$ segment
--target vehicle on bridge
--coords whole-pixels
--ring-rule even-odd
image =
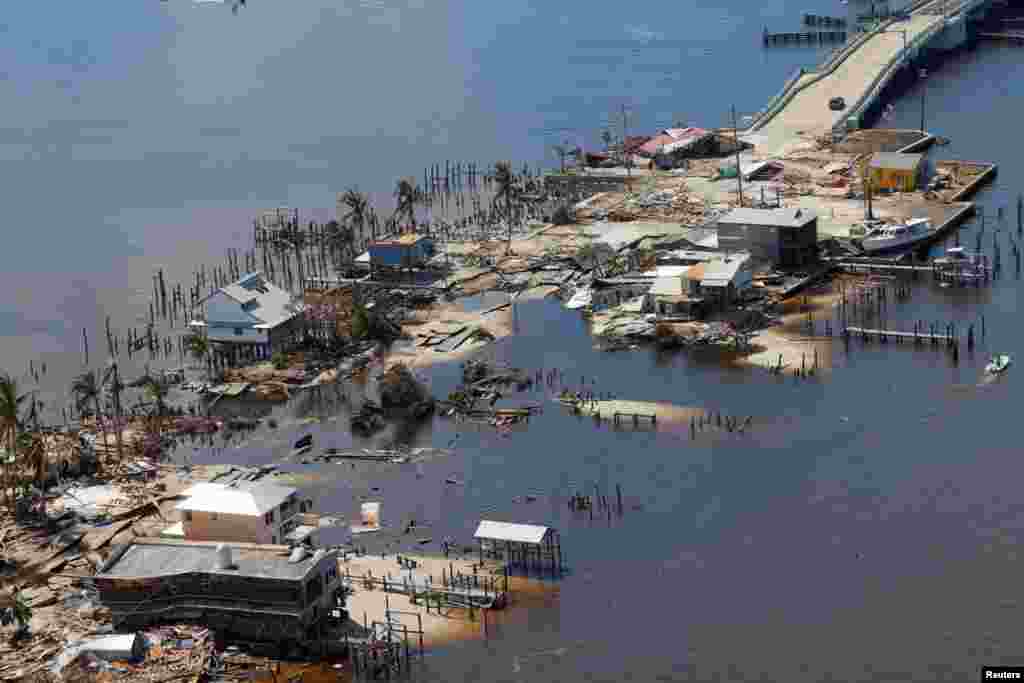
[[[829,106],[830,110],[837,111],[841,111],[846,107],[844,98],[840,97],[834,97],[829,100]]]

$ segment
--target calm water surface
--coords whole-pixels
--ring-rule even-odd
[[[743,435],[704,433],[692,441],[684,429],[614,431],[548,406],[543,415],[510,434],[440,420],[394,429],[369,443],[452,446],[455,454],[414,467],[320,466],[319,508],[352,514],[371,487],[379,487],[386,521],[414,516],[467,541],[480,516],[554,524],[560,529],[571,570],[552,604],[508,621],[487,641],[432,652],[419,676],[422,680],[567,681],[676,680],[965,680],[983,663],[1024,663],[1019,633],[1022,508],[1017,370],[993,384],[979,381],[989,352],[1019,353],[1018,280],[1012,268],[989,290],[950,291],[920,282],[911,301],[891,306],[891,319],[970,322],[986,316],[987,337],[973,357],[905,347],[837,348],[831,372],[802,383],[680,355],[595,352],[581,319],[550,300],[517,304],[518,334],[487,351],[494,360],[596,379],[600,391],[754,417],[754,427]],[[579,4],[353,4],[253,2],[235,18],[225,8],[123,0],[98,13],[92,5],[71,6],[55,21],[49,6],[23,4],[6,10],[6,125],[0,146],[8,187],[8,223],[0,299],[0,365],[22,369],[31,357],[49,359],[55,391],[60,370],[77,367],[80,329],[110,314],[123,326],[145,313],[152,269],[160,265],[183,278],[228,246],[246,246],[252,211],[278,203],[329,208],[335,192],[351,184],[385,195],[396,176],[445,158],[543,160],[546,145],[576,130],[594,140],[608,112],[628,98],[639,129],[680,119],[715,126],[733,102],[741,111],[759,108],[794,66],[816,60],[808,51],[763,52],[756,38],[763,27],[791,29],[802,11],[833,12],[832,5],[666,3],[602,8]],[[932,156],[997,161],[1001,174],[978,198],[989,215],[988,247],[998,206],[1011,207],[1024,179],[1019,160],[1004,134],[1024,103],[1009,87],[1024,52],[984,46],[949,61],[926,81],[929,128],[953,141]],[[291,439],[311,430],[321,446],[348,446],[346,408],[325,406],[322,424],[259,432],[245,448],[200,449],[195,461],[268,463],[287,453]],[[622,484],[628,510],[610,523],[569,516],[563,496],[596,484],[608,491]],[[884,126],[918,126],[920,90],[909,91]],[[456,384],[458,367],[440,365],[427,378],[440,396]],[[282,423],[318,410],[302,399],[272,412]],[[1008,256],[1012,210],[999,238]],[[539,496],[534,504],[512,502],[527,492]],[[515,401],[547,399],[538,391]]]

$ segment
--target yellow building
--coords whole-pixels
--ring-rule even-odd
[[[924,155],[915,153],[890,153],[880,152],[872,155],[869,165],[869,170],[873,188],[877,189],[909,192],[915,190],[920,179]]]

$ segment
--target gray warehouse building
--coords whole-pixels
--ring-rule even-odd
[[[817,215],[813,210],[804,208],[766,209],[736,208],[718,219],[718,248],[730,251],[749,251],[756,261],[766,261],[781,268],[802,268],[812,264],[817,260]]]

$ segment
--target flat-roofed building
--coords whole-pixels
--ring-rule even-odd
[[[313,646],[331,619],[343,617],[345,595],[338,567],[339,552],[274,545],[210,543],[139,538],[129,544],[116,547],[93,579],[103,605],[109,609],[116,628],[139,629],[158,623],[199,622],[231,639]]]

